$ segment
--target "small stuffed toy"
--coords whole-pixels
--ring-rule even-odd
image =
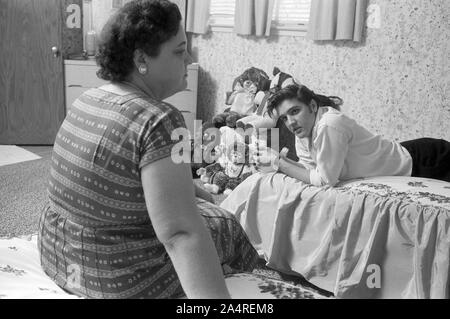
[[[211,193],[216,194],[223,193],[227,195],[243,181],[255,172],[255,168],[250,164],[250,151],[249,146],[244,143],[239,142],[235,142],[226,147],[219,160],[215,163],[199,169],[196,174],[200,176],[200,180],[204,183],[204,187]]]
[[[290,75],[286,73],[282,72],[276,67],[274,67],[273,72],[274,77],[270,83],[270,90],[263,92],[258,92],[256,95],[254,100],[257,107],[255,113],[251,115],[238,120],[236,126],[247,130],[251,128],[257,129],[262,128],[272,128],[276,127],[277,119],[272,118],[266,113],[268,100],[271,95],[278,90],[295,83],[294,78]]]
[[[198,177],[197,172],[200,168],[208,166],[211,163],[215,162],[216,158],[215,150],[214,145],[220,143],[220,131],[210,122],[205,122],[202,127],[202,129],[195,132],[194,141],[192,142],[191,153],[192,155],[191,168],[194,179]],[[215,143],[216,139],[219,140]],[[199,154],[201,156],[199,159]]]
[[[243,117],[254,113],[256,106],[254,102],[255,97],[258,92],[268,90],[270,86],[270,81],[268,76],[263,70],[253,67],[251,67],[243,72],[242,74],[235,79],[232,86],[233,90],[232,92],[227,92],[226,104],[232,106],[224,112],[215,116],[212,121],[215,127],[219,128],[225,125],[232,128],[236,128],[236,122]]]
[[[289,85],[295,84],[296,83],[292,75],[282,72],[278,67],[274,67],[273,72],[274,77],[271,81],[270,85],[270,89],[273,90],[273,89],[278,90],[284,88]]]

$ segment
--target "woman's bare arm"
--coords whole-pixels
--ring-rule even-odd
[[[159,240],[163,243],[173,263],[183,288],[188,298],[211,298],[216,299],[229,298],[229,293],[226,287],[219,259],[212,239],[203,222],[196,206],[191,173],[188,164],[176,164],[168,157],[145,166],[141,171],[142,181],[147,207],[153,227]]]

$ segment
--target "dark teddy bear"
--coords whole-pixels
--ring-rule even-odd
[[[263,91],[263,92],[268,90],[271,82],[267,74],[263,70],[253,67],[245,70],[245,71],[233,81],[232,92],[227,92],[226,105],[231,105],[231,107],[224,112],[214,116],[212,122],[215,127],[219,128],[225,125],[232,128],[236,128],[236,122],[243,117],[251,114],[255,111],[256,107],[254,100],[257,93]]]

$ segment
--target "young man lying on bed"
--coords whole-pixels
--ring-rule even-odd
[[[288,159],[283,152],[279,153],[271,150],[259,153],[256,160],[259,166],[271,166],[273,171],[278,171],[309,184],[317,186],[333,186],[339,182],[359,178],[378,176],[408,176],[438,179],[450,182],[450,142],[443,140],[425,138],[398,143],[374,134],[338,110],[343,101],[337,97],[318,95],[304,85],[294,84],[280,90],[271,96],[269,100],[268,111],[269,115],[279,117],[296,137],[296,151],[300,161],[296,162]]]

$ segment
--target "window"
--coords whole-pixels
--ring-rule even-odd
[[[303,26],[307,25],[309,20],[310,8],[311,0],[276,0],[273,15],[273,23],[276,28],[287,28],[294,29]]]
[[[227,27],[232,27],[234,24],[235,0],[211,0],[210,9],[210,26]]]
[[[272,34],[285,35],[305,35],[306,30],[309,19],[311,0],[275,0],[272,22]],[[231,32],[234,24],[235,0],[211,0],[210,17],[210,24],[213,31],[226,31]]]

